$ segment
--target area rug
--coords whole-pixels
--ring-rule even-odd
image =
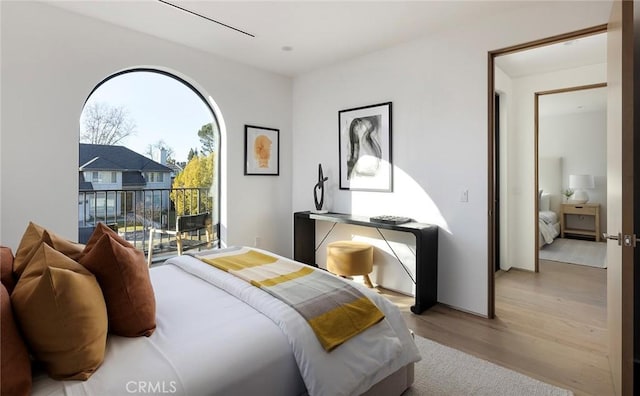
[[[415,380],[411,388],[404,392],[402,396],[464,396],[468,395],[481,396],[537,396],[574,395],[571,391],[559,388],[459,351],[416,335],[415,340],[423,359],[415,365]]]
[[[573,239],[561,238],[556,238],[552,244],[545,245],[539,250],[539,259],[584,265],[601,268],[606,268],[606,243]]]

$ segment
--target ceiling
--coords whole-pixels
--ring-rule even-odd
[[[446,28],[487,16],[536,4],[528,1],[485,1],[477,0],[455,1],[206,1],[153,0],[139,1],[72,1],[44,0],[53,6],[135,30],[282,75],[293,76],[412,40]],[[234,30],[230,26],[253,36]]]
[[[496,65],[512,78],[516,78],[534,74],[543,73],[589,65],[606,63],[606,33],[601,33],[559,43],[497,57],[495,61]]]
[[[605,64],[607,56],[606,33],[601,33],[537,48],[496,57],[495,64],[508,75],[513,78],[519,78],[531,75],[556,71],[566,69],[598,64]],[[549,116],[563,114],[581,113],[606,110],[607,100],[606,88],[593,89],[582,90],[545,95],[540,96],[539,108],[540,116]]]
[[[567,92],[539,96],[539,113],[541,117],[549,116],[571,114],[592,112],[599,111],[606,111],[607,105],[607,91],[605,87],[597,88]]]

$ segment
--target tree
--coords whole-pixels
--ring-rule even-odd
[[[202,126],[198,132],[198,136],[202,145],[200,154],[205,156],[215,151],[216,145],[216,137],[214,133],[213,124],[209,123]]]
[[[136,126],[134,121],[129,117],[128,112],[123,106],[112,106],[106,103],[97,102],[88,105],[84,108],[82,116],[83,120],[83,131],[80,137],[80,141],[84,143],[111,145],[115,145],[119,143],[129,136],[134,134]]]
[[[145,154],[149,157],[153,159],[154,157],[154,150],[160,150],[164,149],[166,152],[166,159],[167,163],[175,163],[175,160],[173,158],[174,150],[168,146],[164,140],[160,139],[155,143],[147,145],[147,150]],[[157,159],[157,162],[160,162],[160,159]]]
[[[199,212],[212,211],[212,198],[208,192],[213,184],[214,168],[214,153],[211,153],[206,156],[195,156],[175,178],[172,187],[173,191],[169,195],[176,208],[176,214],[195,214]]]
[[[198,150],[196,149],[191,148],[188,154],[187,161],[187,162],[192,160],[191,159],[197,156],[198,156]]]

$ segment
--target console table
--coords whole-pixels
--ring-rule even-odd
[[[564,238],[565,234],[573,234],[594,237],[596,242],[600,242],[600,205],[596,203],[575,204],[569,203],[562,203],[561,208],[560,220],[561,226],[561,237]],[[565,215],[594,216],[594,230],[576,229],[571,229],[566,227],[567,222]]]
[[[316,261],[316,242],[315,221],[322,221],[347,224],[412,233],[416,238],[416,281],[415,304],[411,308],[412,313],[419,314],[434,305],[437,301],[437,269],[438,247],[438,226],[430,224],[411,222],[397,225],[370,221],[367,217],[336,213],[318,214],[306,211],[294,213],[294,260],[317,267]]]

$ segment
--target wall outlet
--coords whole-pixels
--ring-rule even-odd
[[[258,236],[257,235],[254,239],[254,247],[259,247],[261,246],[262,238]]]
[[[465,189],[461,191],[460,198],[460,202],[468,202],[468,191],[469,190]]]

